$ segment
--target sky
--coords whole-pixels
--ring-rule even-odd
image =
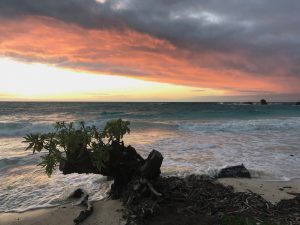
[[[300,0],[225,0],[67,0],[0,0],[0,100],[5,101],[15,100],[20,101],[131,101],[256,101],[263,97],[273,101],[300,101]]]

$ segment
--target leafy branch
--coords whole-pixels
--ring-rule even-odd
[[[44,150],[48,153],[41,157],[42,161],[39,165],[45,168],[46,175],[51,176],[57,165],[62,161],[78,161],[86,154],[92,154],[92,158],[95,164],[100,171],[109,160],[109,153],[112,147],[111,146],[113,142],[117,142],[121,145],[123,137],[127,133],[131,133],[129,128],[130,122],[119,119],[107,122],[106,126],[104,127],[103,131],[99,131],[99,129],[94,126],[86,126],[84,122],[79,122],[77,129],[74,123],[58,122],[53,126],[56,131],[43,134],[27,134],[24,138],[23,142],[28,144],[26,150],[31,150],[35,153]]]

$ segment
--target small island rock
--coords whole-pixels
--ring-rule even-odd
[[[267,101],[265,99],[261,99],[263,100],[260,100],[260,104],[263,105],[268,105]]]

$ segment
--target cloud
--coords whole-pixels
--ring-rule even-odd
[[[27,15],[34,16],[42,16],[54,18],[69,23],[69,22],[77,24],[85,28],[128,28],[170,41],[171,43],[211,51],[226,51],[242,47],[243,52],[246,49],[251,52],[259,53],[278,52],[298,53],[299,50],[292,47],[300,43],[299,36],[299,29],[296,29],[300,21],[298,14],[300,7],[300,3],[290,0],[285,1],[277,0],[268,0],[262,1],[254,0],[245,2],[243,1],[229,0],[225,2],[216,1],[198,0],[179,1],[155,0],[109,0],[101,2],[93,0],[46,0],[42,1],[38,0],[2,0],[0,3],[0,14],[9,17],[15,17]],[[286,48],[278,49],[279,45]]]
[[[58,66],[89,71],[135,76],[144,79],[203,87],[242,89],[249,85],[255,85],[259,88],[274,92],[300,92],[300,75],[300,31],[297,27],[300,23],[300,2],[289,0],[257,0],[245,1],[229,0],[225,1],[209,0],[189,0],[185,1],[173,0],[108,0],[104,1],[86,0],[1,0],[0,5],[0,21],[1,25],[0,54],[30,61],[36,61],[54,64]]]

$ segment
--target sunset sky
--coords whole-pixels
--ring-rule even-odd
[[[0,0],[0,101],[20,100],[63,101],[254,101],[263,98],[273,101],[300,101],[300,1],[292,0],[184,0],[8,0]]]

